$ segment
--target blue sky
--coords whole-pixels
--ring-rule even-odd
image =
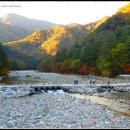
[[[29,1],[27,2],[0,2],[0,16],[2,16],[8,13],[14,13],[22,15],[33,19],[44,20],[52,22],[59,24],[64,24],[75,23],[84,24],[97,21],[98,20],[105,16],[111,16],[120,8],[130,2],[126,1],[102,1],[98,2],[94,1],[85,1],[79,2],[81,1],[69,2],[60,2],[44,1],[39,2],[35,1]]]

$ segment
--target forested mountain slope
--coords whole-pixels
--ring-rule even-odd
[[[99,26],[91,33],[85,37],[82,41],[78,42],[74,47],[68,54],[68,52],[57,54],[56,59],[58,65],[62,68],[58,70],[62,70],[62,73],[66,72],[66,71],[70,73],[78,73],[87,74],[92,73],[104,76],[112,77],[118,75],[116,74],[125,73],[130,73],[130,3],[122,8],[119,9],[113,16],[109,18],[103,23]],[[66,66],[66,68],[64,67],[62,66]],[[72,66],[73,63],[73,68]]]
[[[56,55],[58,51],[66,49],[69,50],[74,44],[85,36],[91,31],[87,29],[86,28],[87,25],[83,26],[78,24],[71,24],[64,26],[60,25],[50,28],[46,30],[36,30],[35,32],[28,36],[20,40],[15,41],[11,42],[3,43],[5,50],[13,63],[13,64],[17,64],[12,68],[18,68],[20,67],[21,69],[26,68],[35,68],[36,65],[39,60],[40,62],[40,59],[45,57],[47,55],[55,56]],[[20,57],[20,62],[19,60]]]
[[[119,74],[124,73],[130,73],[130,3],[125,6],[121,8],[114,14],[110,17],[107,16],[98,21],[84,25],[76,24],[71,24],[63,26],[59,25],[53,27],[45,30],[37,30],[32,34],[20,40],[6,43],[4,43],[4,47],[9,56],[11,60],[13,69],[38,69],[42,71],[64,73],[92,74],[100,75],[102,76],[113,77]]]

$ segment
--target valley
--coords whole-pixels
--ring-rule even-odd
[[[84,24],[72,23],[64,25],[44,20],[40,20],[26,17],[15,13],[10,13],[0,17],[0,128],[73,128],[91,128],[98,128],[96,129],[109,128],[130,128],[130,2],[124,6],[120,8],[111,16],[107,16],[107,15],[96,21]],[[39,12],[38,16],[42,15],[43,17],[49,14],[50,8],[49,8],[44,12]],[[82,12],[84,17],[89,12]],[[53,17],[52,13],[49,17]],[[60,15],[57,17],[63,18]]]

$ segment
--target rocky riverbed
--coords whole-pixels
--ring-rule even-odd
[[[68,75],[53,73],[44,73],[37,71],[31,70],[27,71],[28,70],[24,71],[11,71],[9,74],[9,78],[5,78],[5,82],[3,81],[2,83],[6,83],[6,82],[10,84],[33,84],[31,83],[35,84],[39,83],[40,84],[42,83],[53,84],[51,83],[56,84],[70,84],[74,83],[74,80],[78,80],[79,82],[80,83],[85,84],[89,84],[90,79],[91,80],[95,80],[95,83],[98,84],[103,84],[107,82],[108,81],[110,81],[110,83],[130,83],[130,77],[127,78],[127,77],[108,78],[98,77],[100,76],[86,75]]]
[[[42,94],[40,95],[34,95],[26,97],[16,98],[6,99],[1,101],[0,106],[0,128],[130,128],[130,117],[124,116],[125,115],[118,116],[112,111],[100,105],[89,102],[91,101],[86,101],[86,100],[71,96],[70,94]]]
[[[96,89],[89,84],[89,79],[94,79],[98,83],[103,83],[108,80],[112,83],[129,83],[129,79],[119,78],[113,79],[103,78],[92,76],[67,75],[51,73],[43,73],[32,71],[18,71],[9,73],[9,77],[13,78],[11,85],[1,84],[0,87],[12,86],[13,85],[22,87],[16,91],[14,87],[10,92],[10,89],[4,90],[0,89],[0,128],[130,128],[130,117],[128,113],[128,115],[124,115],[119,112],[117,108],[115,109],[111,109],[100,103],[95,102],[94,96],[99,98],[99,100],[104,97],[106,98],[104,102],[108,101],[111,105],[112,104],[117,104],[117,100],[115,103],[115,97],[111,97],[111,92],[95,93]],[[65,84],[69,83],[73,84],[74,80],[78,80],[82,86],[74,85],[71,86],[71,90],[74,92],[84,92],[88,93],[91,97],[84,97],[84,94],[80,96],[77,96],[73,94],[67,93],[53,93],[53,92],[31,95],[29,95],[29,91],[24,88],[27,91],[23,91],[22,85],[26,84],[29,86],[33,84],[56,84],[54,83],[61,84],[59,83]],[[126,109],[122,110],[128,110],[129,104],[129,96],[128,94],[127,103],[125,98],[123,97],[121,103],[126,103]],[[125,107],[122,104],[117,106]],[[130,88],[127,84],[125,88]],[[116,97],[116,101],[117,99],[120,97]],[[104,98],[101,102],[103,103]],[[111,98],[113,102],[111,103]]]

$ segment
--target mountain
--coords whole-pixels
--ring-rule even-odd
[[[37,29],[43,29],[43,30],[48,28],[51,27],[55,26],[56,24],[46,21],[40,20],[30,19],[20,15],[15,14],[11,13],[13,14],[8,14],[3,16],[3,17],[0,18],[0,27],[1,33],[0,38],[0,42],[7,42],[16,40],[21,39],[25,37],[33,32]]]
[[[61,52],[56,55],[56,67],[58,67],[59,73],[68,73],[93,74],[110,77],[113,77],[119,74],[125,73],[126,74],[130,73],[130,3],[125,6],[119,9],[113,16],[104,18],[100,21],[97,24],[93,23],[91,27],[92,29],[91,33],[90,33],[79,42],[74,45],[72,49],[68,52]],[[40,69],[42,70],[41,66]]]
[[[22,27],[21,28],[29,30],[31,32],[35,31],[35,29],[43,29],[43,30],[53,26],[57,24],[55,24],[47,21],[42,20],[30,19],[29,18],[16,14],[12,13],[10,14],[4,15],[1,19],[0,21],[5,24],[13,25],[18,26]]]
[[[3,23],[0,23],[0,32],[1,30],[0,37],[0,43],[11,41],[17,40],[23,38],[29,34],[31,33],[28,31],[28,30],[20,28],[20,27],[12,25],[8,25]]]
[[[59,55],[60,52],[68,52],[75,44],[81,40],[87,35],[91,32],[95,30],[96,28],[97,27],[105,21],[101,19],[96,22],[84,25],[73,23],[64,26],[62,25],[57,25],[53,27],[49,28],[45,30],[40,30],[38,29],[31,34],[26,37],[22,39],[10,42],[5,43],[3,44],[6,52],[11,59],[13,63],[13,69],[19,68],[23,69],[22,68],[35,69],[37,65],[41,60],[42,59],[47,59],[44,57]],[[19,60],[19,56],[21,61],[17,61]],[[21,66],[21,63],[23,67],[24,65],[24,68],[22,67]],[[20,65],[16,65],[16,64],[20,64]],[[104,18],[102,19],[107,19],[105,18]],[[25,64],[26,62],[26,66]],[[31,66],[30,64],[31,62]]]
[[[35,65],[39,60],[47,55],[52,55],[52,56],[56,55],[57,52],[66,48],[67,49],[69,49],[77,42],[88,33],[89,33],[89,30],[86,29],[86,26],[84,26],[77,24],[70,24],[65,26],[59,25],[55,26],[46,30],[37,30],[30,35],[22,39],[15,41],[11,42],[3,43],[5,49],[9,57],[14,61],[14,59],[18,61],[19,57],[23,57],[19,60],[22,60],[23,58],[23,62],[28,61],[25,63],[28,63],[28,68],[30,66],[30,62],[35,62],[33,66],[34,67]],[[29,60],[32,59],[31,61]]]
[[[120,7],[116,13],[117,14],[122,13],[120,14],[125,14],[130,15],[130,3],[128,3],[128,4],[124,6],[121,8]]]
[[[13,70],[14,69],[39,69],[40,71],[64,73],[88,74],[94,74],[103,76],[108,77],[114,77],[122,73],[126,74],[130,74],[130,4],[129,4],[119,9],[115,14],[110,17],[107,16],[102,18],[102,19],[95,22],[84,25],[76,24],[74,23],[63,26],[64,25],[57,25],[53,27],[49,28],[45,30],[37,30],[30,35],[20,40],[15,41],[6,43],[3,44],[4,48],[11,60]]]

